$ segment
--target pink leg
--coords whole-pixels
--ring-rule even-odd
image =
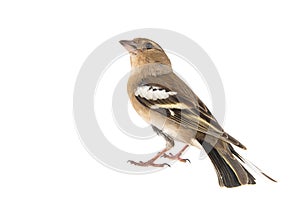
[[[186,161],[190,162],[190,160],[188,159],[184,159],[180,157],[184,151],[188,148],[189,145],[185,145],[182,150],[180,150],[177,154],[173,155],[172,153],[166,154],[165,152],[162,156],[162,157],[167,158],[173,160],[178,160],[182,162],[188,162]]]
[[[162,156],[171,148],[167,147],[164,149],[156,155],[156,156],[149,160],[145,162],[139,161],[141,162],[137,162],[130,160],[128,160],[129,163],[134,165],[146,167],[150,166],[155,167],[162,167],[166,166],[170,167],[170,165],[166,163],[159,164],[155,164],[154,161],[155,161]]]

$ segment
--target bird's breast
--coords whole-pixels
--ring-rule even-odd
[[[129,97],[132,105],[135,110],[143,120],[149,124],[150,124],[150,117],[149,113],[150,113],[149,109],[141,104],[135,97],[134,92],[132,95],[131,93]]]

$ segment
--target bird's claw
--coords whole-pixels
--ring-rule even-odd
[[[127,162],[133,165],[144,167],[150,167],[148,166],[157,167],[166,167],[164,166],[172,167],[167,163],[157,164],[150,160],[150,161],[145,162],[141,161],[137,162],[130,160],[127,161]]]
[[[162,157],[167,158],[173,160],[180,160],[178,161],[186,163],[188,161],[190,163],[191,163],[189,159],[184,159],[180,157],[181,155],[181,153],[174,155],[172,153],[166,154],[166,153],[162,155]]]

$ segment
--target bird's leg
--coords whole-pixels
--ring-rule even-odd
[[[173,160],[178,160],[182,162],[188,162],[186,161],[190,162],[190,160],[188,159],[184,159],[180,157],[185,150],[186,150],[189,145],[185,145],[178,153],[174,155],[172,153],[166,154],[165,152],[162,156],[162,157],[167,158]]]
[[[174,147],[174,140],[166,134],[161,130],[157,128],[154,126],[152,126],[153,129],[156,133],[164,138],[166,142],[166,147],[161,152],[157,153],[157,155],[151,159],[145,162],[141,161],[140,162],[136,162],[131,160],[128,161],[129,163],[134,165],[146,167],[151,166],[156,167],[160,167],[169,166],[170,168],[170,165],[166,163],[159,164],[155,164],[154,162],[161,157],[169,150],[173,147]]]
[[[158,164],[154,163],[155,161],[167,152],[167,151],[171,148],[167,147],[160,152],[158,152],[156,156],[149,160],[145,162],[141,161],[137,162],[130,160],[128,160],[129,163],[134,165],[146,167],[150,166],[155,167],[162,167],[166,166],[170,167],[170,165],[166,163]]]

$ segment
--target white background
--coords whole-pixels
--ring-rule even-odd
[[[253,1],[245,3],[238,1],[215,1],[179,4],[175,2],[155,1],[111,1],[104,3],[97,1],[86,1],[82,3],[71,1],[52,1],[46,4],[39,1],[13,1],[0,3],[0,89],[1,93],[0,114],[0,162],[0,199],[156,199],[182,199],[222,198],[227,199],[289,198],[297,196],[297,186],[299,177],[298,151],[300,98],[299,94],[300,40],[300,7],[296,1]],[[76,78],[82,64],[88,55],[104,41],[117,34],[134,29],[148,27],[169,29],[182,33],[197,42],[209,55],[217,67],[224,85],[226,96],[226,119],[223,128],[247,145],[248,152],[240,152],[279,181],[275,184],[259,177],[257,185],[240,187],[235,189],[219,188],[214,170],[209,160],[197,160],[198,151],[192,148],[184,155],[192,160],[192,164],[177,163],[170,168],[153,174],[143,175],[131,175],[118,173],[103,166],[91,157],[82,145],[76,132],[72,112],[72,95]]]

